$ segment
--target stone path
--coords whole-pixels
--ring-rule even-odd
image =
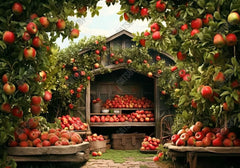
[[[140,161],[127,161],[123,163],[115,163],[111,160],[95,159],[89,159],[89,161],[81,168],[163,168],[156,163],[152,161],[148,161],[144,162]]]

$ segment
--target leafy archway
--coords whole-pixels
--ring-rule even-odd
[[[134,40],[145,48],[154,48],[160,52],[165,51],[174,57],[176,65],[172,67],[161,67],[159,82],[164,94],[169,94],[178,114],[175,122],[177,127],[199,120],[204,120],[205,124],[223,125],[223,120],[227,121],[232,118],[233,125],[239,127],[239,99],[240,95],[239,86],[239,52],[240,48],[238,40],[240,36],[239,31],[240,27],[239,14],[239,0],[212,0],[174,1],[170,0],[166,1],[156,0],[149,1],[139,0],[120,0],[121,7],[120,17],[130,22],[136,19],[150,19],[149,31],[136,34]],[[9,138],[13,136],[14,129],[19,123],[33,115],[37,115],[41,112],[46,112],[50,94],[46,92],[56,89],[57,83],[66,79],[52,75],[62,68],[56,63],[58,59],[56,46],[54,42],[61,35],[65,38],[73,38],[78,36],[78,26],[66,20],[69,15],[86,16],[86,8],[94,15],[98,13],[97,0],[87,1],[66,0],[57,1],[53,0],[49,1],[18,1],[11,0],[0,4],[1,24],[0,33],[2,37],[0,44],[0,74],[2,78],[0,94],[1,109],[0,114],[0,126],[1,130],[0,137],[1,152],[4,151],[4,146]],[[92,69],[93,58],[86,56],[84,67]],[[33,96],[44,97],[40,105],[32,100]],[[106,0],[107,5],[112,5],[118,1]],[[145,64],[147,71],[155,68],[149,64]],[[3,165],[8,165],[7,160]]]

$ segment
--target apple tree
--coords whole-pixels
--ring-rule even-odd
[[[166,93],[170,95],[170,102],[175,105],[177,114],[175,124],[176,127],[180,127],[186,124],[190,124],[199,120],[204,121],[206,125],[213,124],[219,126],[225,126],[229,120],[233,121],[232,126],[239,126],[240,113],[239,112],[239,102],[240,98],[239,89],[239,46],[238,40],[240,36],[239,31],[240,26],[239,7],[239,0],[226,1],[224,0],[216,0],[206,1],[203,0],[199,1],[150,1],[149,16],[151,20],[149,33],[144,32],[136,36],[135,40],[141,44],[141,40],[145,40],[145,47],[157,49],[160,52],[166,52],[172,55],[175,59],[176,65],[173,67],[165,67],[162,71],[166,73],[164,77],[160,77],[158,81],[160,86]],[[130,8],[127,12],[125,7],[125,12],[131,17],[132,13]],[[164,10],[159,10],[159,8],[165,7]],[[136,5],[140,5],[136,1]]]

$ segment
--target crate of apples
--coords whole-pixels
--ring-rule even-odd
[[[15,146],[24,147],[41,147],[58,146],[73,145],[82,143],[83,141],[80,135],[77,133],[67,130],[57,129],[53,129],[53,128],[48,131],[41,132],[39,128],[39,124],[38,120],[34,118],[30,118],[27,122],[24,122],[21,126],[16,129],[14,135],[15,135],[15,139],[14,140],[10,140],[8,144],[9,147],[17,147]]]
[[[61,125],[62,129],[71,130],[71,131],[76,130],[86,130],[88,129],[88,125],[87,123],[83,123],[79,117],[71,117],[70,115],[66,115],[64,116],[63,116],[57,118],[61,121]]]
[[[132,95],[126,95],[122,96],[118,95],[115,95],[113,99],[107,99],[103,106],[106,108],[152,108],[153,106],[153,102],[150,100],[144,97],[143,97],[139,99],[135,97]]]
[[[86,142],[99,141],[104,141],[105,140],[103,136],[104,135],[97,135],[97,133],[95,133],[91,135],[88,135],[84,141]]]
[[[219,147],[223,147],[240,146],[240,139],[238,139],[236,133],[229,130],[229,128],[217,128],[203,127],[203,126],[202,122],[198,121],[196,123],[189,128],[187,127],[180,129],[177,134],[172,135],[171,139],[172,143],[176,145],[177,146],[188,146],[205,147],[210,146]]]
[[[158,148],[161,141],[160,140],[160,139],[153,137],[147,136],[143,139],[143,143],[142,141],[140,151],[144,153],[157,153],[157,148]]]

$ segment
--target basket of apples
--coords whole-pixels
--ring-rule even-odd
[[[240,146],[240,139],[238,139],[236,133],[232,131],[228,128],[217,128],[203,127],[203,126],[202,122],[198,121],[196,123],[189,128],[190,127],[185,127],[179,130],[177,134],[172,135],[171,140],[174,145],[179,146],[184,146],[205,147],[210,146],[219,147],[223,147]]]
[[[146,136],[143,140],[143,142],[141,144],[140,152],[145,153],[157,153],[160,142],[161,142],[160,139],[154,137]]]
[[[91,135],[88,135],[84,141],[87,142],[89,142],[89,147],[91,152],[94,151],[99,151],[103,153],[106,152],[107,146],[107,142],[104,138],[103,135],[97,135],[97,133],[95,133]]]

